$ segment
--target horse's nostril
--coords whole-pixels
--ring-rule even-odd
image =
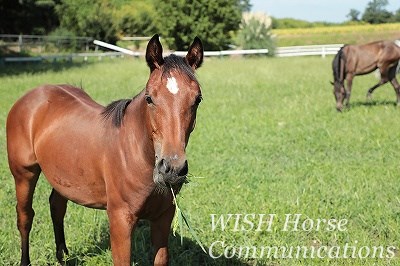
[[[171,167],[170,165],[165,159],[161,159],[159,163],[158,164],[158,169],[160,173],[165,174],[169,173],[171,171]]]
[[[188,164],[187,159],[184,163],[183,167],[181,168],[178,174],[178,176],[186,176],[188,173]]]

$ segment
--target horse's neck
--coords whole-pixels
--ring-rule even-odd
[[[137,149],[137,154],[142,153],[145,160],[150,162],[154,164],[155,153],[154,152],[154,146],[152,140],[151,132],[148,132],[147,127],[147,118],[146,103],[143,101],[142,92],[132,100],[132,101],[127,107],[121,128],[120,133],[120,137],[126,141],[131,143],[131,147],[126,147],[128,148]]]

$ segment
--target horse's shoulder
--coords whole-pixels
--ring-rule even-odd
[[[38,102],[48,102],[57,103],[57,106],[60,106],[64,104],[73,104],[69,107],[75,106],[75,108],[101,108],[102,106],[94,101],[83,89],[70,85],[66,84],[52,85],[46,84],[33,89],[30,93],[29,97],[34,97],[38,99]]]

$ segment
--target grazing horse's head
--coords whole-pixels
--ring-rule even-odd
[[[340,81],[331,82],[332,86],[333,84],[333,93],[335,97],[336,103],[336,107],[337,111],[341,112],[343,108],[343,104],[346,94],[345,89],[343,83],[339,82]]]
[[[157,34],[149,41],[146,52],[146,60],[151,72],[147,83],[143,101],[146,101],[147,128],[150,133],[154,144],[155,158],[155,165],[153,173],[153,177],[154,181],[158,187],[162,188],[175,185],[180,185],[186,180],[186,176],[188,172],[188,165],[185,152],[189,137],[195,126],[196,114],[197,108],[202,98],[200,86],[193,71],[201,66],[203,59],[203,48],[200,39],[196,37],[189,49],[186,57],[180,57],[173,55],[163,58],[162,53],[162,47]]]

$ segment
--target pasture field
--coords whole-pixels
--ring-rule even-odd
[[[278,29],[271,31],[276,37],[277,46],[313,45],[328,44],[336,44],[340,39],[339,43],[348,44],[361,44],[379,40],[391,40],[400,39],[400,23],[389,23],[385,24],[381,24],[373,25],[369,24],[361,25],[345,25],[321,27],[292,29]]]
[[[190,183],[184,186],[178,198],[179,203],[206,249],[215,259],[204,253],[186,228],[183,234],[183,246],[180,242],[180,232],[170,238],[171,265],[399,265],[400,231],[400,139],[400,109],[395,107],[395,93],[389,84],[375,90],[372,102],[366,102],[366,89],[377,81],[374,75],[354,78],[350,109],[339,114],[335,109],[335,102],[329,82],[332,78],[331,63],[332,57],[262,58],[206,59],[198,74],[204,99],[199,108],[196,128],[192,135],[188,148],[189,171],[193,176]],[[118,59],[80,65],[34,66],[14,68],[0,73],[0,197],[0,265],[15,265],[19,263],[19,235],[16,225],[14,182],[7,165],[4,126],[7,113],[14,101],[29,89],[44,83],[68,83],[82,87],[95,99],[104,105],[118,98],[132,97],[144,87],[148,76],[148,70],[143,59]],[[104,211],[88,209],[69,202],[65,223],[66,239],[70,253],[69,265],[111,265],[107,216]],[[35,218],[31,235],[31,260],[34,265],[56,265],[55,247],[48,202],[50,188],[43,176],[39,179],[34,199]],[[135,265],[151,265],[149,228],[144,220],[136,229],[132,246]],[[291,256],[278,253],[268,256],[267,252],[261,253],[262,247],[293,248],[302,247],[306,250],[321,250],[320,256],[293,252]],[[222,231],[221,225],[213,227],[212,214],[216,217],[238,214],[234,218],[250,214],[236,226],[234,220],[230,220]],[[297,213],[302,226],[296,232],[294,222],[284,231],[286,217],[294,218]],[[330,220],[331,225],[315,225],[323,219]],[[259,216],[265,214],[261,228],[257,228]],[[266,218],[272,216],[274,221],[268,225]],[[347,247],[347,259],[342,252]]]

